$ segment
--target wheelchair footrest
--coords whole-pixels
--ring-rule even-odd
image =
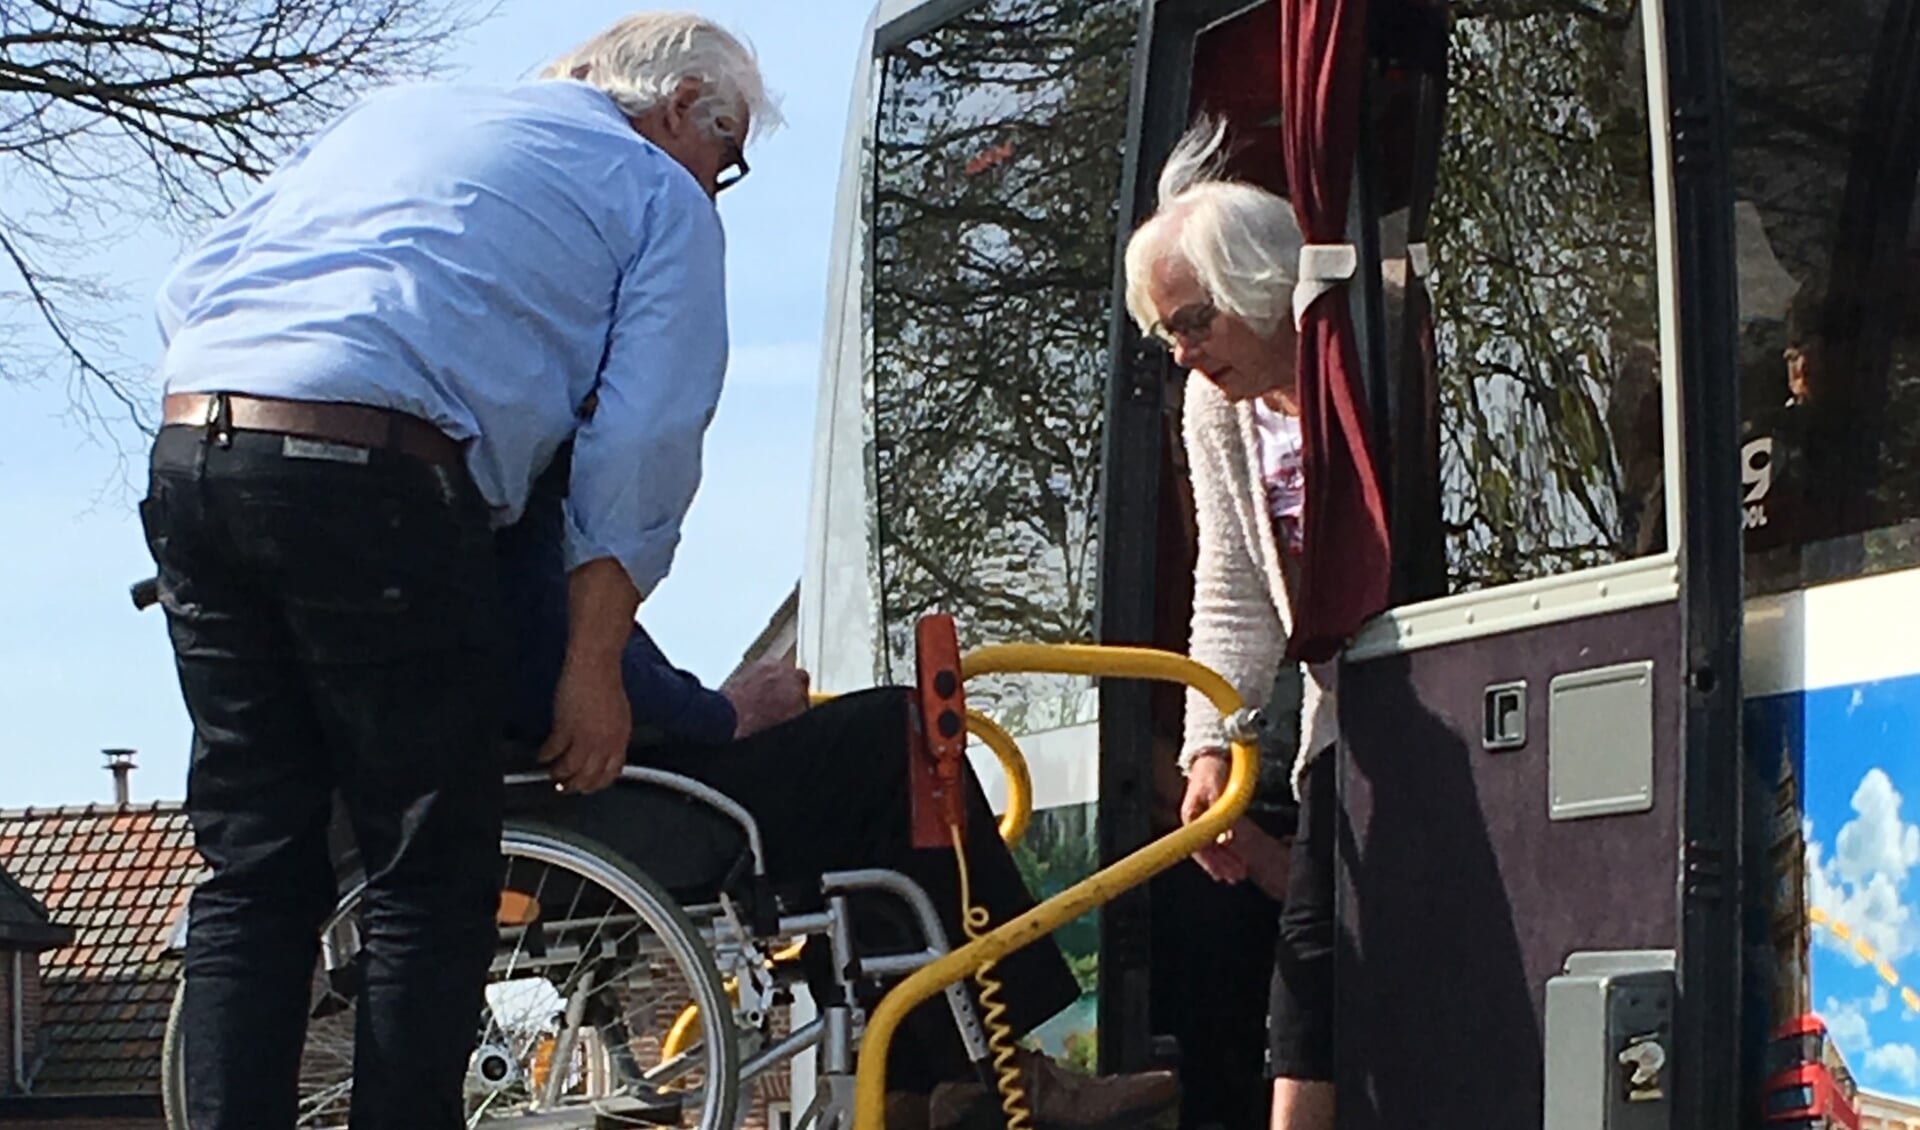
[[[679,1095],[657,1094],[650,1097],[623,1096],[599,1101],[594,1104],[595,1112],[594,1130],[619,1130],[639,1125],[672,1126],[681,1122],[684,1104]]]

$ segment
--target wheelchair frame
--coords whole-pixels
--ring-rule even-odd
[[[682,1012],[703,1027],[702,1048],[718,1034],[721,1083],[708,1085],[698,1130],[731,1130],[740,1120],[739,1096],[749,1082],[813,1049],[820,1053],[820,1083],[812,1105],[793,1122],[794,1130],[845,1130],[853,1116],[855,1054],[866,1016],[853,1002],[859,981],[902,978],[950,952],[949,940],[931,899],[917,883],[896,871],[868,869],[828,873],[821,878],[822,911],[779,915],[763,930],[743,921],[724,889],[718,902],[683,907],[641,868],[604,845],[579,834],[555,835],[548,821],[509,816],[503,833],[503,854],[564,867],[628,902],[651,910],[655,934],[690,977],[693,1000]],[[826,939],[841,999],[822,1006],[818,1017],[750,1056],[740,1054],[740,1031],[762,1027],[771,993],[776,943],[798,937]],[[723,793],[695,779],[649,767],[627,766],[619,785],[656,788],[689,797],[715,810],[743,831],[755,887],[764,887],[766,867],[762,835],[750,811]],[[854,946],[850,900],[861,893],[890,896],[908,908],[925,944],[911,953],[862,956]],[[329,973],[345,968],[361,945],[354,913],[366,887],[363,880],[343,894],[321,929],[321,966]],[[184,1050],[180,1025],[182,992],[176,990],[163,1045],[163,1099],[169,1128],[186,1130]],[[559,1130],[595,1126],[593,1106],[557,1106],[557,1073],[550,1073],[544,1099],[553,1109],[481,1124]],[[959,982],[945,989],[948,1006],[970,1060],[983,1065],[989,1053],[973,1001]],[[663,1042],[662,1063],[641,1077],[647,1084],[665,1086],[694,1069],[684,1027],[678,1023]],[[1021,762],[1002,834],[1026,828],[1030,794]],[[543,771],[508,775],[507,787],[546,785],[551,780]],[[483,1042],[473,1053],[469,1076],[485,1070],[487,1057],[505,1054]],[[572,1017],[554,1061],[566,1062],[580,1026]],[[1018,748],[1002,733],[1003,744],[1018,759]]]

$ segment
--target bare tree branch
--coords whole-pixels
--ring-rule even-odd
[[[432,74],[454,37],[489,15],[493,0],[0,0],[0,181],[7,204],[0,216],[0,329],[9,339],[48,342],[46,349],[10,349],[0,360],[0,382],[65,378],[77,411],[101,424],[101,407],[145,430],[151,423],[145,376],[128,371],[118,327],[92,313],[124,297],[109,277],[50,268],[87,258],[150,223],[185,232],[230,209],[237,196],[316,130],[378,84]]]

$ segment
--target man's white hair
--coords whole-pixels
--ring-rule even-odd
[[[1148,281],[1155,264],[1172,256],[1191,268],[1210,299],[1221,310],[1240,317],[1260,336],[1270,336],[1290,314],[1302,239],[1290,202],[1251,184],[1223,179],[1225,124],[1202,118],[1182,137],[1164,165],[1158,184],[1158,211],[1131,236],[1125,254],[1127,308],[1144,333],[1159,319],[1148,297]]]
[[[645,12],[628,16],[549,64],[541,73],[542,78],[565,79],[584,71],[582,80],[606,93],[628,117],[638,117],[670,100],[686,78],[698,80],[702,89],[692,109],[697,123],[712,136],[733,136],[744,114],[750,132],[760,136],[781,124],[780,112],[766,91],[753,49],[717,24],[695,14]]]

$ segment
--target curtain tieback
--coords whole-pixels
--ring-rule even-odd
[[[1308,244],[1301,248],[1297,283],[1293,295],[1293,311],[1296,327],[1300,325],[1308,308],[1322,295],[1351,279],[1357,270],[1357,251],[1351,243],[1334,244]]]

